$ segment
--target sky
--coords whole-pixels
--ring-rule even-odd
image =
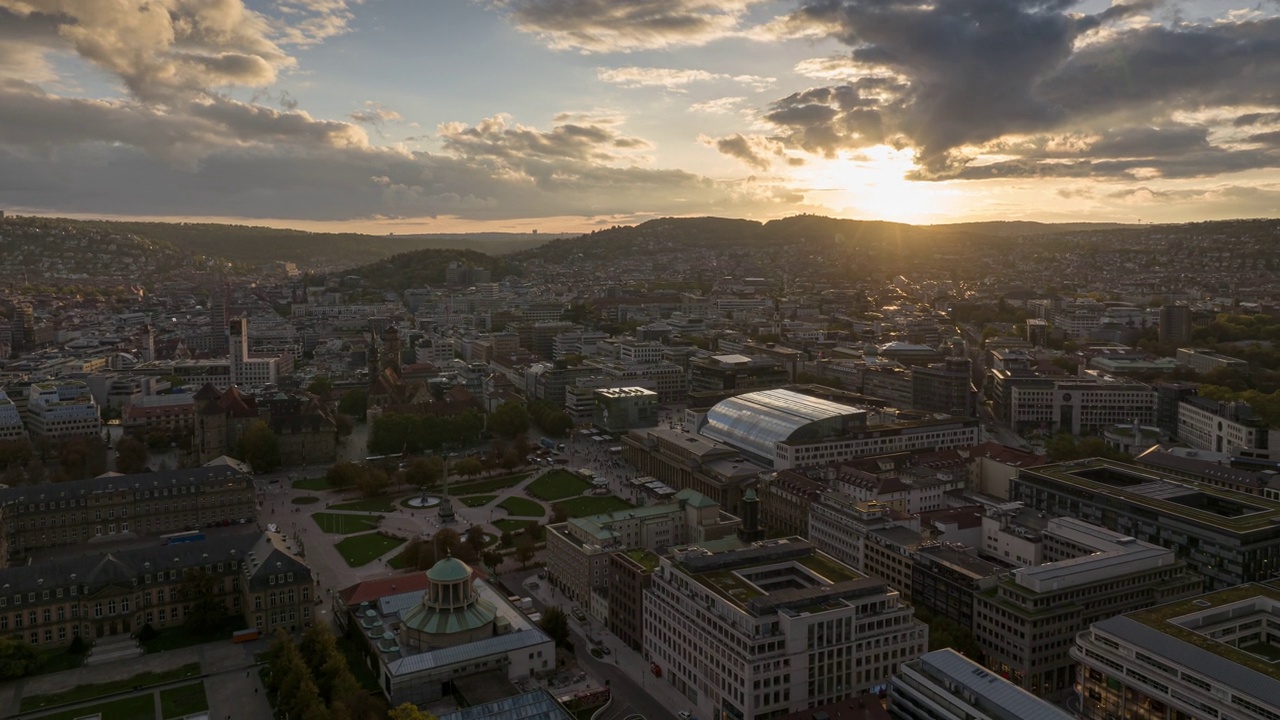
[[[0,0],[0,209],[19,214],[236,222],[320,230],[390,233],[498,231],[579,232],[666,216],[723,216],[764,220],[802,213],[927,224],[984,220],[1175,222],[1280,215],[1280,0],[244,0]]]

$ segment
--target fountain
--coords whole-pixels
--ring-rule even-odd
[[[438,497],[424,492],[418,497],[409,499],[406,504],[415,508],[430,508],[438,506],[442,500]]]

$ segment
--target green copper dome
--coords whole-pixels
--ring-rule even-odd
[[[434,583],[447,583],[456,582],[470,578],[472,573],[471,569],[468,565],[453,557],[447,557],[440,560],[427,571],[427,577]]]

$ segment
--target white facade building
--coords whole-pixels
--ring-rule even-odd
[[[1271,459],[1274,446],[1280,443],[1280,437],[1275,438],[1275,444],[1272,436],[1280,434],[1253,417],[1251,409],[1246,403],[1221,403],[1205,398],[1194,396],[1179,403],[1177,437],[1184,443],[1198,449],[1228,454]]]
[[[698,546],[677,548],[661,560],[644,598],[645,652],[663,682],[669,682],[693,704],[697,717],[759,718],[796,712],[884,687],[899,663],[919,657],[927,645],[927,626],[914,619],[912,611],[883,580],[863,574],[819,552],[805,540],[795,537],[758,542],[738,549],[717,552]]]
[[[36,383],[31,386],[31,394],[28,402],[29,418],[28,428],[33,439],[45,439],[57,441],[72,437],[97,435],[101,430],[101,421],[98,407],[87,384],[77,381]]]
[[[19,409],[6,393],[0,390],[0,442],[26,439],[27,433]]]
[[[1051,433],[1067,432],[1076,435],[1096,433],[1117,425],[1155,425],[1157,394],[1150,386],[1136,382],[1096,376],[1055,382],[1050,386],[1015,386],[1011,388],[1010,421],[1016,430],[1042,429]]]

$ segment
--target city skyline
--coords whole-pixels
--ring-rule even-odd
[[[480,0],[428,3],[387,0],[182,1],[0,0],[0,207],[18,213],[170,220],[205,220],[380,233],[495,231],[577,232],[664,216],[711,215],[768,219],[802,213],[919,223],[997,220],[1168,222],[1273,215],[1280,202],[1280,3],[1023,0],[912,2],[904,0]]]

